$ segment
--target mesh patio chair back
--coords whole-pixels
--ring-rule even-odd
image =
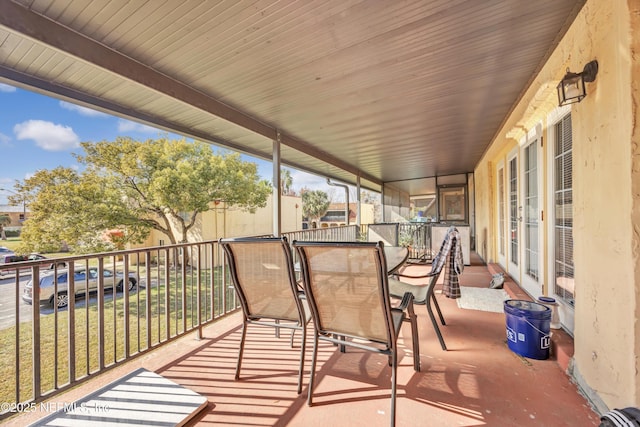
[[[292,329],[291,342],[293,346],[293,334],[298,330],[302,331],[298,393],[301,393],[302,376],[304,365],[304,355],[306,336],[306,324],[309,319],[305,309],[304,296],[296,281],[291,250],[285,238],[240,238],[236,239],[221,239],[219,243],[225,251],[232,281],[243,312],[243,324],[241,342],[236,371],[236,379],[239,378],[246,335],[247,324],[275,327],[278,337],[281,328]]]
[[[308,399],[308,405],[312,404],[313,386],[317,354],[318,340],[329,341],[342,347],[350,346],[386,355],[392,368],[392,426],[395,419],[396,374],[398,353],[397,340],[403,320],[410,322],[412,327],[414,369],[419,372],[420,366],[416,316],[413,311],[412,295],[408,292],[399,308],[391,307],[388,285],[386,262],[382,243],[348,242],[300,242],[294,241],[293,245],[299,255],[305,292],[314,321],[314,345]]]

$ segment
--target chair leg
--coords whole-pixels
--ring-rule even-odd
[[[410,317],[411,328],[412,332],[412,339],[414,359],[414,370],[418,372],[421,370],[420,358],[419,341],[417,322],[417,316],[413,313]]]
[[[243,323],[240,346],[237,363],[236,371],[235,375],[235,379],[238,380],[240,375],[241,366],[245,341],[246,335],[247,324],[246,319]]]
[[[312,396],[314,385],[314,381],[316,365],[317,354],[318,340],[318,333],[314,331],[314,341],[312,359],[311,363],[310,376],[308,390],[308,395],[307,402],[308,406],[312,406]]]
[[[280,327],[276,327],[275,330],[275,336],[278,340],[280,337]],[[279,319],[276,319],[275,322],[277,324],[281,323],[280,322]]]
[[[443,350],[447,350],[446,345],[443,338],[439,328],[432,309],[431,304],[429,300],[430,298],[428,297],[426,302],[426,306],[428,313],[429,316],[432,322],[433,326]]]
[[[436,298],[434,294],[432,292],[431,297],[431,299],[437,311],[442,325],[446,325],[445,320],[443,316],[440,308]]]
[[[392,359],[392,377],[391,382],[392,380],[391,403],[391,415],[390,413],[391,420],[390,425],[393,427],[395,426],[395,422],[396,416],[395,417],[396,401],[396,396],[397,374],[397,348],[393,348],[391,357]]]
[[[303,320],[302,331],[302,337],[301,348],[300,361],[298,381],[298,391],[297,389],[298,394],[301,394],[302,388],[303,377],[305,357],[306,339],[306,326]],[[292,333],[292,339],[295,332],[294,329]]]

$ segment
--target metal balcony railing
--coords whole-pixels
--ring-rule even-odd
[[[0,419],[5,418],[31,402],[36,402],[74,385],[108,368],[160,346],[193,330],[200,334],[202,326],[233,311],[238,307],[233,289],[228,286],[223,256],[215,241],[210,241],[97,254],[0,265],[0,291],[2,300],[0,322],[0,357],[3,362],[0,366],[0,402],[5,402],[0,412]]]
[[[371,224],[368,226],[367,239],[370,241],[383,241],[385,244],[393,246],[407,246],[409,249],[409,259],[416,261],[427,261],[431,260],[433,255],[432,246],[432,224],[428,223],[424,223],[403,222],[401,223],[383,223]]]
[[[227,273],[224,256],[216,241],[207,241],[96,254],[5,264],[0,264],[0,361],[0,402],[5,402],[0,409],[0,420],[86,380],[105,370],[163,345],[182,335],[195,331],[200,337],[203,326],[240,308]],[[284,233],[290,240],[310,240],[355,241],[360,236],[359,227],[354,226],[316,229]]]

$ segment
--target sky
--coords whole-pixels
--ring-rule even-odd
[[[118,136],[127,136],[137,140],[144,140],[168,134],[164,131],[51,97],[0,83],[0,190],[0,204],[7,204],[7,197],[13,189],[16,180],[21,181],[33,175],[37,170],[52,169],[61,166],[81,169],[72,153],[83,154],[80,142],[112,141]],[[325,178],[292,169],[289,169],[292,175],[293,187],[296,191],[304,187],[326,191],[337,202],[343,201],[344,193],[342,189],[327,186]],[[258,163],[260,177],[271,181],[272,167],[270,162],[243,155],[244,159]],[[183,138],[176,134],[169,134],[169,138]],[[352,188],[352,198],[356,191]]]

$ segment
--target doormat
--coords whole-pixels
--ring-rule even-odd
[[[119,424],[153,426],[182,426],[199,411],[207,406],[207,399],[203,396],[148,370],[141,368],[121,378],[84,398],[69,404],[47,417],[36,422],[31,426],[93,426],[115,425]]]
[[[510,298],[508,293],[503,289],[495,289],[460,286],[461,297],[457,299],[458,307],[465,309],[477,310],[490,312],[503,313],[504,311],[504,301]]]

